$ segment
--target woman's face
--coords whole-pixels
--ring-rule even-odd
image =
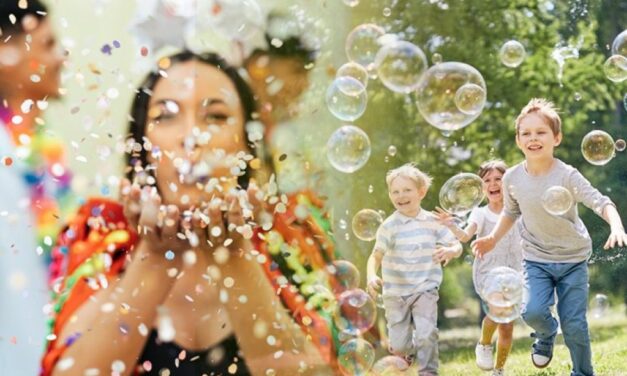
[[[149,102],[146,129],[146,136],[152,145],[152,151],[148,152],[149,161],[156,167],[155,178],[164,203],[177,205],[183,207],[196,206],[211,199],[223,187],[236,185],[236,177],[232,173],[235,164],[243,168],[241,158],[249,153],[245,140],[243,107],[234,84],[228,76],[212,65],[192,60],[180,63],[174,63],[166,72],[168,77],[161,77],[156,84]],[[209,177],[222,179],[215,190],[206,189]]]

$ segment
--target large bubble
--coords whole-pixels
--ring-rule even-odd
[[[360,278],[360,273],[356,266],[346,260],[336,260],[327,268],[331,275],[334,277],[332,286],[334,294],[340,294],[345,291],[354,289],[359,286]]]
[[[375,64],[379,78],[386,87],[395,92],[408,94],[413,91],[417,86],[421,77],[428,65],[426,57],[424,53],[420,48],[413,44],[405,41],[397,41],[384,45],[378,52],[375,59]]]
[[[513,68],[518,67],[522,63],[526,56],[526,52],[524,46],[519,42],[515,40],[510,40],[503,44],[499,52],[499,56],[501,61],[505,66]]]
[[[496,267],[488,272],[483,281],[483,285],[481,295],[486,313],[493,321],[500,323],[511,322],[520,315],[520,305],[522,301],[523,291],[523,278],[521,274],[515,270],[507,267]]]
[[[402,357],[391,355],[382,358],[376,361],[372,368],[372,372],[373,376],[400,376],[405,375],[409,365]]]
[[[479,176],[469,173],[461,173],[452,177],[445,182],[441,188],[439,194],[439,201],[442,208],[450,213],[458,215],[465,215],[480,204],[484,197],[482,186],[483,182]]]
[[[609,307],[609,300],[607,296],[603,294],[596,294],[594,298],[591,303],[591,312],[594,318],[601,318],[606,315]]]
[[[627,57],[620,55],[611,55],[606,61],[603,66],[604,72],[607,78],[612,81],[616,83],[624,81],[627,77]]]
[[[365,376],[372,366],[375,356],[375,351],[372,345],[363,339],[359,338],[355,338],[348,341],[341,346],[338,352],[338,364],[340,372],[345,376]]]
[[[627,57],[627,30],[625,30],[618,35],[617,35],[612,44],[611,52],[615,55],[621,55],[625,57]]]
[[[465,114],[472,115],[479,114],[485,105],[486,99],[486,94],[484,89],[480,86],[475,84],[470,83],[461,86],[457,91],[455,97],[455,102],[458,109]]]
[[[346,54],[348,59],[361,65],[369,71],[372,71],[375,67],[375,58],[377,53],[382,46],[381,37],[385,36],[385,30],[379,26],[372,24],[362,24],[352,30],[347,37],[345,47]]]
[[[365,165],[369,158],[371,153],[370,141],[367,135],[364,131],[357,127],[349,125],[345,125],[335,131],[330,137],[327,143],[327,157],[332,166],[336,169],[342,172],[349,173],[355,172]]]
[[[356,336],[368,331],[374,324],[376,317],[376,306],[374,301],[368,293],[360,289],[353,289],[345,291],[339,295],[336,308],[333,317],[334,322],[339,330],[346,334]]]
[[[336,78],[341,77],[351,77],[357,80],[362,84],[364,88],[367,87],[368,81],[368,73],[365,68],[361,65],[357,63],[353,62],[349,62],[344,64],[337,70],[336,74]]]
[[[599,130],[593,130],[583,137],[581,146],[581,150],[584,158],[590,163],[594,165],[606,165],[615,155],[615,144],[613,138],[606,132]]]
[[[327,107],[332,114],[337,118],[344,121],[353,121],[362,116],[365,111],[367,102],[367,93],[363,84],[355,78],[346,76],[336,77],[327,90],[326,95],[326,101]]]
[[[421,114],[428,123],[441,130],[448,132],[460,129],[468,125],[479,116],[483,107],[474,109],[472,114],[462,112],[458,107],[455,100],[458,90],[463,86],[469,84],[477,85],[487,94],[485,82],[479,71],[467,64],[458,62],[444,62],[430,67],[422,76],[417,88],[417,105]]]
[[[370,241],[375,239],[376,235],[376,231],[383,221],[383,217],[376,211],[372,209],[363,209],[356,213],[352,220],[352,230],[356,237],[362,240],[366,241]]]
[[[569,190],[564,187],[560,186],[550,186],[544,193],[541,198],[542,205],[545,210],[549,213],[557,216],[565,214],[569,211],[573,204],[574,200]]]

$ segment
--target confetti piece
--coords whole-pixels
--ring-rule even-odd
[[[13,159],[10,157],[3,157],[2,160],[2,164],[8,167],[9,165],[10,167],[13,163]]]
[[[141,56],[145,57],[147,56],[149,51],[147,47],[141,47],[140,52]]]

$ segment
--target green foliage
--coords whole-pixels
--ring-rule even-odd
[[[627,206],[622,199],[627,193],[627,179],[623,154],[602,168],[590,165],[581,157],[580,146],[582,137],[592,129],[603,129],[618,138],[625,138],[624,130],[620,126],[625,85],[614,83],[605,78],[602,67],[609,53],[605,48],[627,23],[626,1],[585,1],[553,2],[530,0],[458,0],[434,1],[403,0],[397,2],[390,17],[376,16],[369,19],[364,15],[379,13],[389,1],[373,1],[354,17],[357,23],[375,22],[421,47],[429,57],[437,52],[446,61],[459,61],[472,65],[482,73],[487,85],[487,106],[479,118],[468,126],[447,136],[425,122],[416,108],[413,97],[392,93],[377,81],[371,81],[368,88],[370,99],[366,114],[356,123],[370,135],[372,143],[372,155],[368,165],[352,177],[353,199],[342,207],[349,211],[341,213],[350,222],[350,215],[365,207],[385,210],[389,216],[393,209],[387,198],[384,176],[387,170],[407,162],[414,162],[434,178],[434,184],[423,203],[423,208],[430,209],[437,205],[438,190],[446,179],[459,172],[475,172],[483,161],[498,157],[511,165],[522,161],[522,155],[514,144],[514,121],[521,108],[533,97],[544,97],[554,101],[561,110],[564,137],[562,145],[557,149],[557,157],[578,168],[595,186],[615,200],[620,213],[627,213]],[[595,252],[592,276],[599,279],[592,284],[600,290],[627,295],[627,284],[618,267],[608,267],[608,255],[599,251],[607,236],[607,225],[591,211],[584,209],[582,216],[593,238]],[[498,54],[501,45],[509,39],[519,40],[526,48],[528,56],[519,68],[508,68],[501,64]],[[565,60],[561,82],[558,78],[559,66],[551,56],[556,47],[576,47],[579,57]],[[359,250],[351,253],[360,267],[372,244],[341,239],[344,248]],[[458,294],[449,290],[446,280],[443,287],[442,304],[445,309],[459,302],[446,294]],[[387,156],[388,145],[395,145],[398,151],[395,157]],[[368,193],[365,188],[371,185],[374,193]]]

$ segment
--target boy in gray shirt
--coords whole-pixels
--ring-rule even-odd
[[[576,203],[580,202],[593,210],[610,224],[611,232],[604,249],[627,245],[627,236],[614,203],[596,189],[574,168],[554,157],[554,149],[562,141],[561,120],[553,104],[545,99],[532,99],[522,110],[516,121],[516,143],[525,156],[525,160],[507,171],[503,178],[504,208],[497,225],[489,235],[478,239],[471,244],[478,258],[493,249],[495,245],[510,229],[518,217],[522,242],[525,288],[522,317],[536,332],[531,335],[536,338],[532,348],[532,363],[540,369],[549,365],[553,355],[553,346],[559,322],[551,315],[550,307],[555,304],[555,294],[558,298],[557,311],[561,322],[565,342],[570,352],[573,368],[570,376],[594,376],[591,358],[590,341],[586,316],[588,297],[588,274],[587,261],[592,252],[592,243],[586,227],[578,216]],[[555,186],[566,188],[576,202],[561,214],[545,209],[542,198],[547,189]]]

